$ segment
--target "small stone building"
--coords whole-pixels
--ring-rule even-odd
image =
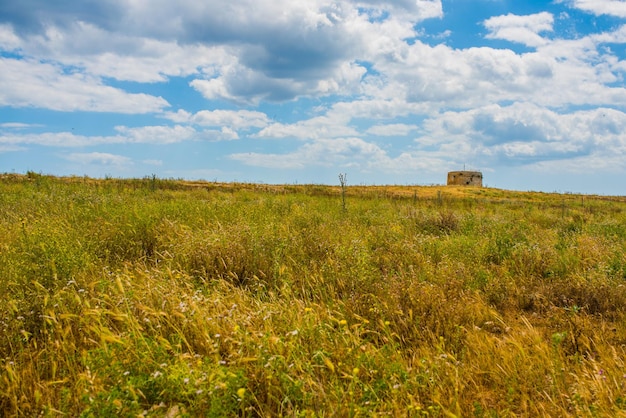
[[[481,172],[475,171],[453,171],[448,173],[447,181],[447,185],[451,185],[472,186],[482,187],[483,176]]]

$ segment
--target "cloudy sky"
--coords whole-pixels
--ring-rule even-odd
[[[471,169],[483,171],[486,186],[511,189],[626,195],[626,0],[357,0],[55,0],[0,1],[0,172],[34,172],[58,175],[177,178],[274,183],[311,183],[338,184],[338,173],[347,173],[348,184],[443,184],[448,170]]]

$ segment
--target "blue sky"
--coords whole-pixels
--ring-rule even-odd
[[[269,183],[309,183],[338,184],[338,173],[347,173],[348,184],[443,184],[448,171],[466,168],[483,171],[486,186],[509,189],[626,195],[626,0],[568,0],[542,1],[490,0],[310,0],[304,1],[282,0],[153,0],[29,0],[0,3],[0,172],[34,172],[57,175],[178,178]]]

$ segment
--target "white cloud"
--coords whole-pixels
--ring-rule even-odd
[[[587,12],[597,15],[610,15],[622,18],[626,18],[626,2],[623,0],[574,0],[570,3],[575,7]]]
[[[175,112],[164,112],[160,115],[164,118],[172,121],[176,123],[189,123],[190,120],[192,115],[191,113],[186,111],[182,109],[180,109]]]
[[[362,66],[349,62],[337,64],[335,68],[327,70],[327,74],[322,73],[315,77],[308,76],[303,80],[295,76],[279,76],[273,77],[266,72],[246,66],[238,62],[230,65],[223,66],[213,78],[193,80],[189,85],[199,92],[207,99],[212,100],[224,99],[246,105],[257,105],[262,101],[278,102],[292,100],[300,96],[325,96],[333,94],[346,95],[354,93],[359,90],[361,78],[367,72]]]
[[[63,110],[106,110],[144,113],[162,110],[169,105],[161,98],[145,95],[131,95],[103,84],[101,77],[140,82],[162,82],[171,77],[194,76],[191,86],[209,100],[228,100],[241,104],[258,105],[264,101],[288,101],[303,97],[338,96],[383,99],[403,98],[409,102],[428,103],[432,111],[443,105],[467,107],[537,95],[537,104],[548,98],[547,105],[579,104],[588,98],[594,103],[614,103],[623,99],[623,92],[602,85],[626,70],[624,62],[613,62],[600,74],[597,58],[609,60],[596,49],[600,40],[586,39],[591,49],[580,49],[573,44],[542,37],[542,33],[553,31],[553,16],[546,12],[523,16],[509,14],[490,18],[483,22],[491,38],[504,39],[543,49],[534,56],[516,54],[512,51],[481,48],[457,50],[440,45],[434,47],[417,41],[410,45],[406,40],[417,37],[415,23],[424,19],[442,17],[441,2],[428,0],[364,1],[359,2],[318,0],[309,2],[272,1],[247,8],[249,1],[236,2],[226,7],[216,7],[213,2],[196,3],[190,0],[150,7],[143,3],[98,5],[103,11],[101,18],[87,14],[81,8],[68,5],[64,15],[44,3],[39,6],[50,13],[45,27],[31,22],[30,32],[4,25],[0,25],[0,44],[7,48],[18,48],[31,65],[35,57],[49,61],[37,64],[47,69],[48,75],[34,75],[23,83],[45,92],[41,99],[31,99],[33,89],[7,93],[4,102]],[[76,92],[78,83],[93,90],[91,101]],[[61,101],[46,100],[46,91],[60,93]],[[374,71],[368,74],[362,62],[369,63]],[[569,54],[564,62],[556,50]],[[592,3],[578,2],[579,8]],[[18,68],[11,72],[23,74]]]
[[[246,164],[263,167],[288,168],[303,168],[310,165],[327,166],[337,165],[343,167],[373,164],[385,156],[384,151],[374,144],[368,143],[358,138],[341,138],[337,139],[321,139],[311,142],[307,142],[294,152],[285,154],[240,153],[231,155],[232,159],[240,161]]]
[[[26,129],[28,128],[40,126],[41,125],[23,123],[17,122],[7,122],[3,123],[0,123],[0,128],[13,129]]]
[[[322,0],[307,2],[277,1],[258,2],[238,1],[225,6],[210,1],[200,4],[190,0],[175,3],[163,2],[157,7],[139,2],[98,4],[93,10],[103,9],[103,16],[91,15],[80,7],[68,4],[61,13],[49,4],[31,4],[23,14],[32,20],[19,20],[27,29],[18,26],[13,32],[5,25],[0,33],[5,45],[20,49],[25,57],[36,57],[72,67],[92,76],[139,82],[162,82],[173,76],[204,75],[192,81],[191,86],[208,99],[224,99],[247,104],[258,104],[261,100],[282,101],[304,96],[356,93],[366,69],[354,62],[376,43],[379,48],[387,48],[394,43],[416,35],[413,24],[424,19],[442,16],[441,0],[393,1],[368,5],[341,0],[331,3]],[[43,26],[31,12],[34,7],[48,16]],[[389,14],[383,21],[369,19],[380,10]]]
[[[150,126],[136,127],[116,126],[117,135],[103,136],[94,136],[76,135],[70,132],[62,132],[56,133],[48,132],[38,134],[34,133],[20,134],[0,134],[0,145],[8,146],[21,145],[41,145],[51,147],[82,147],[117,144],[125,144],[129,143],[158,145],[178,143],[186,141],[225,141],[239,139],[238,133],[229,127],[213,130],[208,129],[199,131],[189,126],[174,125],[176,126]]]
[[[102,143],[121,143],[122,137],[108,137],[96,136],[90,137],[86,136],[76,135],[70,132],[61,132],[57,133],[49,132],[43,133],[6,134],[0,134],[0,144],[19,145],[41,145],[51,147],[79,147],[92,145]]]
[[[529,168],[549,175],[556,172],[570,174],[587,174],[592,173],[596,174],[601,172],[608,173],[616,173],[622,175],[624,170],[626,170],[626,160],[622,155],[614,156],[601,153],[593,153],[580,157],[575,157],[567,159],[547,160],[531,164]],[[599,184],[596,188],[600,188]]]
[[[384,10],[391,10],[396,18],[402,18],[416,22],[432,18],[439,18],[443,16],[443,10],[441,0],[392,0],[388,1],[362,0],[358,3],[369,5],[368,12],[371,18],[375,19],[382,15]]]
[[[132,160],[129,158],[124,156],[107,153],[95,152],[89,153],[73,153],[63,156],[66,160],[84,165],[93,165],[118,166],[120,167],[132,165]]]
[[[18,49],[21,43],[19,38],[14,32],[11,26],[7,24],[0,24],[0,48],[5,50],[10,51]]]
[[[220,129],[207,129],[197,132],[188,131],[193,135],[199,139],[213,141],[232,140],[239,139],[239,130],[244,132],[265,127],[270,123],[269,119],[265,113],[257,111],[243,110],[222,110],[218,109],[213,111],[205,110],[192,114],[183,110],[179,110],[176,112],[164,112],[164,117],[178,123],[195,125],[207,127],[220,127]]]
[[[168,126],[147,126],[134,128],[130,128],[125,126],[116,126],[116,131],[120,133],[124,142],[136,143],[165,144],[176,143],[193,139],[196,133],[195,128],[176,125],[172,127]]]
[[[435,147],[459,158],[464,155],[471,159],[497,165],[524,164],[534,164],[539,161],[550,161],[593,158],[603,155],[610,159],[619,156],[626,159],[626,137],[622,134],[626,129],[626,113],[612,109],[602,108],[562,114],[528,103],[519,103],[506,107],[495,105],[460,112],[450,111],[427,120],[424,124],[424,137],[416,140],[429,148]]]
[[[405,116],[412,114],[427,114],[432,110],[428,105],[417,103],[409,103],[396,97],[387,99],[363,99],[348,101],[343,101],[334,103],[327,113],[332,116],[341,120],[349,121],[352,119],[375,119],[392,119]]]
[[[282,169],[302,169],[306,167],[334,167],[340,169],[349,169],[360,172],[368,172],[383,171],[387,173],[415,173],[421,171],[435,172],[450,165],[445,160],[439,156],[422,152],[405,152],[395,157],[389,156],[386,151],[375,144],[367,142],[359,138],[340,138],[336,139],[320,139],[306,143],[293,152],[284,154],[266,153],[240,153],[232,154],[229,158],[251,166]]]
[[[51,147],[82,147],[106,144],[140,143],[149,144],[168,144],[197,139],[197,131],[190,127],[176,125],[174,126],[148,126],[132,128],[121,126],[116,127],[117,135],[103,136],[95,136],[77,135],[71,132],[60,132],[56,133],[52,132],[36,133],[14,134],[4,134],[0,133],[0,144],[20,145],[41,145]]]
[[[412,131],[416,130],[418,128],[416,125],[400,124],[385,124],[383,125],[376,125],[371,127],[366,130],[366,133],[373,135],[384,136],[405,136]]]
[[[314,117],[310,119],[290,124],[274,123],[259,131],[255,136],[263,138],[287,138],[310,139],[335,138],[359,135],[355,128],[348,126],[349,119],[339,113],[331,112],[325,115]]]
[[[598,47],[599,40],[588,37],[570,41],[556,40],[538,48],[536,52],[519,54],[507,49],[480,48],[454,49],[445,45],[430,46],[418,41],[400,48],[391,60],[383,56],[373,59],[380,76],[368,76],[363,88],[368,96],[379,99],[396,100],[425,105],[432,112],[447,108],[470,108],[492,103],[516,101],[530,101],[544,106],[559,107],[573,105],[620,105],[626,101],[626,91],[621,84],[614,85],[623,75],[623,65],[612,54],[600,51]]]
[[[81,73],[68,71],[60,66],[31,59],[14,59],[0,57],[0,106],[21,107],[37,107],[61,111],[78,111],[111,112],[133,114],[156,112],[170,105],[163,98],[144,94],[131,94],[119,89],[104,85],[98,78]]]
[[[235,111],[231,110],[214,110],[212,111],[204,110],[189,116],[188,121],[201,126],[225,126],[234,130],[244,130],[252,128],[262,128],[268,125],[269,120],[266,114],[258,111],[242,110]]]
[[[228,127],[223,127],[219,130],[215,129],[208,129],[198,132],[197,137],[198,139],[206,141],[214,141],[212,142],[221,141],[225,141],[236,140],[240,138],[238,133],[234,130]]]
[[[485,27],[491,32],[486,37],[490,39],[502,39],[523,44],[528,46],[535,47],[546,44],[548,41],[538,34],[546,31],[552,31],[554,18],[549,12],[542,12],[537,14],[521,16],[510,14],[488,18],[484,23]]]
[[[118,80],[148,83],[166,81],[169,76],[186,76],[199,73],[200,68],[211,72],[210,68],[219,67],[234,59],[225,46],[214,46],[198,44],[188,45],[181,45],[174,40],[167,41],[135,35],[128,32],[111,32],[81,20],[62,27],[48,26],[43,33],[19,38],[13,33],[6,30],[5,37],[0,26],[0,47],[4,38],[11,38],[5,43],[19,49],[23,54],[61,63],[66,66],[72,66],[94,76],[114,78]]]
[[[587,161],[600,168],[602,159],[626,157],[624,112],[626,63],[621,50],[626,42],[626,25],[589,34],[574,32],[584,27],[569,19],[565,4],[589,13],[625,17],[624,1],[563,0],[559,6],[551,5],[559,21],[546,12],[522,16],[511,14],[492,17],[482,22],[487,38],[514,42],[510,49],[481,47],[465,48],[429,44],[437,38],[418,22],[443,16],[441,0],[307,0],[240,0],[226,3],[215,0],[154,1],[116,0],[54,3],[46,0],[0,3],[0,107],[48,109],[63,112],[84,111],[150,115],[162,118],[163,126],[151,126],[151,118],[124,119],[112,134],[91,136],[62,132],[35,133],[41,126],[3,121],[0,125],[0,151],[21,149],[33,144],[55,147],[93,147],[106,144],[171,144],[186,141],[223,141],[240,139],[241,148],[252,143],[256,152],[233,154],[232,159],[252,166],[298,168],[338,165],[365,171],[406,172],[413,170],[437,170],[468,160],[487,166],[519,165],[541,167],[544,162]],[[291,139],[296,151],[281,153],[266,147],[271,142],[254,139]],[[441,29],[437,32],[454,46],[459,32]],[[103,163],[107,154],[71,154]],[[224,100],[239,106],[221,110]],[[196,96],[177,96],[177,88]],[[157,164],[160,160],[143,160],[142,165]],[[282,113],[294,102],[293,113]],[[272,101],[272,111],[261,107]],[[365,141],[377,135],[377,144]],[[277,108],[280,118],[269,117]],[[179,77],[175,86],[166,83]],[[561,32],[568,24],[572,32]],[[213,102],[203,105],[202,98]]]

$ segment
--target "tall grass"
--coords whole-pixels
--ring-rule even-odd
[[[345,187],[197,183],[151,178],[132,180],[46,177],[30,173],[27,177],[4,175],[0,181],[0,381],[0,416],[281,416],[613,416],[626,415],[626,317],[626,204],[623,199],[479,189],[423,187]],[[343,192],[351,203],[344,211]]]

